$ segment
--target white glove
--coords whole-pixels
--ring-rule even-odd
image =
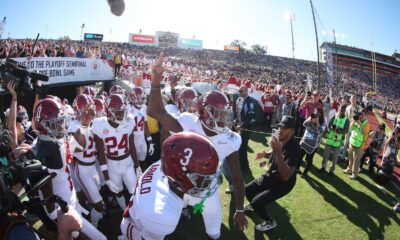
[[[154,153],[154,144],[152,143],[150,144],[149,145],[148,153],[151,157]]]
[[[111,192],[115,193],[119,193],[120,191],[116,185],[110,180],[108,180],[107,179],[106,184]]]
[[[140,167],[137,167],[136,170],[136,177],[139,178],[142,176],[142,171]]]

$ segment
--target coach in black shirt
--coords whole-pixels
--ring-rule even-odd
[[[277,225],[275,221],[268,214],[265,208],[265,206],[288,194],[293,188],[296,182],[296,171],[300,164],[300,160],[299,156],[300,150],[298,143],[293,138],[295,131],[296,123],[292,116],[284,116],[279,124],[278,137],[272,137],[271,144],[272,152],[264,152],[258,153],[256,159],[259,159],[264,157],[269,158],[270,167],[269,170],[258,179],[251,181],[246,187],[246,196],[250,204],[245,207],[245,210],[253,210],[260,218],[264,219],[265,222],[256,226],[257,231],[267,231],[276,227]]]

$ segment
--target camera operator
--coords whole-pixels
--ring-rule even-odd
[[[395,165],[397,158],[397,154],[400,147],[400,125],[397,125],[387,141],[386,141],[383,152],[383,156],[382,161],[379,167],[378,166],[377,176],[377,180],[381,183],[385,183],[389,181],[392,177]]]
[[[320,122],[320,118],[319,114],[312,114],[308,119],[306,119],[303,125],[306,130],[300,142],[301,151],[300,156],[300,160],[301,162],[306,155],[306,166],[303,173],[302,173],[301,177],[305,178],[312,165],[314,155],[318,148],[319,148],[321,139],[324,131],[323,125],[323,121],[322,117]]]
[[[369,164],[368,162],[369,167],[369,171],[370,173],[374,173],[374,168],[376,161],[377,155],[381,153],[386,142],[385,123],[381,123],[375,130],[376,131],[371,132],[370,135],[372,137],[372,141],[366,149],[360,161],[360,168],[362,169],[366,158],[368,157],[369,159]]]
[[[350,136],[349,140],[350,144],[349,151],[349,163],[348,167],[344,171],[345,174],[351,174],[351,179],[354,180],[358,178],[358,174],[360,165],[360,161],[362,154],[363,149],[368,138],[370,130],[370,126],[368,122],[367,113],[366,109],[362,109],[360,115],[353,115],[353,121],[350,126]]]
[[[341,148],[343,144],[344,136],[348,131],[350,123],[348,119],[345,114],[346,106],[342,105],[339,112],[336,116],[331,119],[328,125],[329,131],[324,142],[325,144],[325,149],[324,149],[322,165],[321,170],[325,171],[327,163],[332,153],[332,163],[329,171],[330,175],[334,173],[335,168]]]
[[[273,218],[269,216],[269,215],[265,209],[265,206],[288,194],[293,188],[296,182],[296,171],[301,163],[298,154],[300,152],[299,145],[294,138],[294,134],[296,125],[295,120],[290,116],[284,116],[278,126],[279,126],[278,135],[273,134],[271,142],[272,151],[267,153],[265,151],[257,154],[256,159],[266,158],[266,157],[270,158],[271,166],[268,171],[259,178],[246,185],[246,197],[250,203],[244,209],[248,211],[253,209],[256,214],[264,220],[263,224],[256,225],[256,230],[261,231],[267,231],[274,228],[278,225]]]

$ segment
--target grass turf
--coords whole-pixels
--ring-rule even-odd
[[[262,221],[253,213],[247,214],[249,225],[247,229],[243,232],[238,231],[231,221],[235,207],[233,196],[224,192],[228,182],[224,181],[220,189],[223,213],[222,239],[400,239],[399,225],[400,221],[399,216],[392,213],[391,208],[396,202],[399,193],[390,185],[382,187],[376,184],[370,176],[363,172],[359,176],[359,180],[350,180],[349,175],[345,175],[342,171],[346,166],[339,164],[335,171],[335,175],[330,176],[325,172],[319,172],[322,159],[320,154],[316,154],[314,158],[314,165],[309,173],[309,177],[306,181],[298,175],[296,185],[292,192],[266,208],[278,224],[277,228],[266,234],[255,231],[254,226]],[[206,239],[201,215],[192,215],[190,220],[181,219],[176,231],[167,239]],[[250,165],[253,172],[244,176],[246,182],[263,174],[265,170],[259,167],[259,161],[253,160],[257,152],[267,149],[267,140],[264,135],[253,133],[248,149]],[[322,153],[323,146],[322,144],[319,153]]]

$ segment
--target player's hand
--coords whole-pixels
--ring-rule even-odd
[[[248,223],[244,212],[235,212],[234,216],[233,217],[233,221],[234,225],[237,225],[240,231],[242,231],[246,229],[248,225]]]
[[[151,76],[151,83],[153,87],[160,87],[160,84],[164,70],[163,66],[162,68],[163,58],[163,52],[161,52],[158,58],[155,63],[152,67]]]
[[[116,193],[116,194],[120,192],[120,191],[116,185],[110,180],[108,180],[107,179],[106,184],[111,192]]]
[[[139,167],[137,167],[136,170],[136,177],[139,178],[141,177],[143,173],[142,172],[141,168]]]
[[[82,219],[79,215],[73,208],[69,208],[68,212],[64,213],[60,210],[58,210],[57,215],[57,223],[58,229],[59,239],[71,239],[71,234],[81,230],[82,228],[83,222],[82,224]]]
[[[150,145],[149,143],[149,148],[148,152],[149,156],[152,156],[154,153],[154,145],[152,142]]]

